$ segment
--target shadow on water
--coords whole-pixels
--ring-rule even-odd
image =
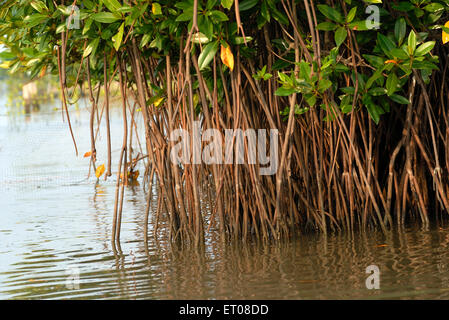
[[[75,157],[68,132],[59,112],[49,113],[42,112],[11,120],[0,118],[0,202],[2,206],[0,219],[0,298],[15,299],[266,299],[319,299],[426,298],[449,298],[449,228],[444,226],[426,230],[412,228],[393,231],[386,236],[376,232],[330,235],[302,235],[293,241],[265,245],[234,243],[223,243],[218,236],[211,233],[203,250],[173,248],[167,240],[166,220],[162,217],[159,222],[159,230],[154,238],[156,219],[152,213],[149,223],[149,240],[146,245],[143,240],[146,198],[143,184],[126,187],[121,243],[114,252],[110,239],[115,183],[115,175],[106,181],[87,178],[88,158]],[[82,108],[72,114],[72,123],[80,150],[90,150],[90,140],[83,133],[88,132],[87,111]],[[367,290],[365,283],[367,278],[366,267],[376,264],[380,270],[380,290]],[[118,154],[121,141],[121,124],[119,116],[112,111],[113,153]],[[105,160],[106,150],[105,138],[99,135],[97,155],[100,162]],[[157,191],[153,185],[151,204],[153,214],[157,206]],[[203,209],[207,211],[209,201],[203,201]]]

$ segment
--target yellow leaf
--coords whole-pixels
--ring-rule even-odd
[[[96,177],[98,178],[104,173],[105,169],[105,167],[103,163],[102,165],[98,166],[95,173]]]
[[[155,107],[158,107],[164,99],[162,96],[161,98],[160,98],[156,100],[155,101],[154,103]]]
[[[92,156],[91,155],[91,151],[89,151],[84,154],[84,158]]]
[[[442,33],[442,43],[444,44],[448,42],[449,42],[449,34],[447,33],[443,30]],[[444,26],[447,28],[449,28],[449,21],[447,21]]]
[[[221,47],[221,59],[224,64],[229,67],[231,71],[233,70],[234,66],[234,57],[232,53],[229,45],[226,47],[225,48],[222,44]]]
[[[42,68],[40,73],[39,76],[41,78],[45,75],[47,67],[45,64],[43,68]]]
[[[4,69],[8,69],[11,65],[13,61],[4,61],[1,65],[0,63],[0,68]]]
[[[397,61],[393,60],[388,60],[384,62],[386,63],[385,64],[391,63],[398,64]]]
[[[161,8],[160,4],[156,3],[153,3],[152,6],[152,13],[155,15],[160,15],[162,14],[161,9]]]

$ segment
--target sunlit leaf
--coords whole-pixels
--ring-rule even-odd
[[[433,48],[435,44],[435,41],[430,41],[424,43],[416,49],[415,54],[415,56],[420,57],[418,56],[423,56],[430,52]]]
[[[90,55],[92,52],[95,53],[96,49],[98,46],[100,38],[96,38],[87,45],[85,50],[84,51],[83,56],[84,58]]]
[[[445,43],[449,42],[449,34],[447,33],[443,30],[442,33],[442,43],[445,44]],[[449,21],[447,21],[444,26],[444,27],[449,28]]]
[[[154,106],[157,107],[159,106],[164,99],[163,97],[159,98],[158,99],[154,101]]]
[[[192,42],[197,44],[202,43],[200,44],[208,43],[209,41],[208,37],[203,34],[204,33],[198,32],[192,35]]]
[[[104,173],[105,169],[105,167],[103,163],[102,165],[98,166],[95,173],[96,177],[98,178]]]
[[[159,3],[154,2],[152,5],[152,13],[155,15],[162,15],[162,12],[161,7]]]
[[[114,47],[116,51],[118,51],[122,42],[124,30],[124,23],[122,23],[117,34],[112,37],[112,41],[114,42]]]
[[[234,2],[234,0],[221,0],[221,4],[224,8],[229,9],[230,9],[232,5]]]
[[[229,45],[226,47],[222,45],[221,46],[221,59],[223,63],[224,64],[228,67],[229,67],[231,71],[233,70],[234,66],[234,57],[231,50]]]
[[[1,65],[0,63],[0,68],[5,69],[11,68],[9,67],[12,65],[13,61],[4,61]]]
[[[121,8],[121,4],[116,0],[103,0],[103,2],[108,9],[112,12],[116,12],[117,11]]]
[[[211,61],[215,55],[218,49],[218,42],[216,41],[214,42],[208,43],[204,48],[200,55],[199,54],[198,62],[200,70],[202,70],[207,66],[208,66]]]
[[[39,1],[35,0],[30,3],[32,7],[40,13],[42,13],[46,11],[48,11],[48,9],[46,5],[43,1]]]
[[[411,30],[408,39],[408,50],[410,55],[413,54],[416,48],[417,41],[416,34],[413,30]]]
[[[31,28],[41,23],[49,18],[47,15],[38,13],[30,16],[25,17],[24,22],[27,23],[27,27],[30,28]]]

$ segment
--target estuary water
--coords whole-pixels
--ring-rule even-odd
[[[386,235],[375,232],[329,235],[301,235],[297,240],[262,246],[254,244],[224,243],[213,236],[208,237],[204,251],[173,248],[161,231],[154,238],[155,216],[150,216],[150,240],[147,246],[143,242],[143,221],[145,205],[145,193],[141,176],[136,184],[125,188],[121,250],[115,252],[111,247],[110,237],[114,199],[116,162],[113,162],[113,176],[106,181],[88,175],[89,159],[82,156],[90,149],[89,126],[89,113],[84,102],[71,111],[71,118],[79,153],[76,157],[67,125],[60,112],[50,105],[28,115],[23,114],[7,115],[3,101],[0,105],[0,299],[449,299],[449,226],[436,226],[428,230],[409,228]],[[122,139],[122,128],[118,110],[113,109],[111,116],[113,159],[117,159]],[[378,266],[379,289],[368,289],[366,283],[368,277],[367,268],[373,265]],[[98,164],[106,163],[106,146],[105,131],[102,127],[98,140]],[[153,189],[153,207],[157,198]]]

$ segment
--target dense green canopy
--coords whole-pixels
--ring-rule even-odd
[[[342,1],[332,6],[326,5],[330,1],[314,1],[317,11],[312,13],[318,31],[310,33],[306,9],[298,12],[298,30],[292,30],[291,18],[284,9],[292,4],[276,0],[247,0],[241,1],[221,0],[198,1],[197,28],[193,28],[194,1],[154,1],[142,0],[126,1],[112,0],[96,1],[86,0],[82,1],[2,0],[0,12],[0,41],[9,49],[1,53],[2,67],[8,67],[14,72],[28,70],[33,77],[49,72],[58,74],[57,49],[64,47],[65,59],[66,84],[69,88],[75,85],[79,68],[83,58],[89,57],[92,68],[102,75],[101,64],[105,53],[114,71],[115,51],[124,51],[135,40],[144,55],[158,58],[160,70],[165,62],[163,56],[169,54],[176,58],[184,48],[187,35],[193,30],[191,40],[197,44],[191,49],[203,52],[199,57],[199,67],[207,73],[210,63],[222,45],[226,47],[230,45],[233,53],[239,46],[242,58],[256,59],[260,67],[255,79],[267,79],[265,44],[260,40],[264,26],[272,28],[276,25],[290,33],[269,35],[270,47],[278,54],[269,71],[277,76],[282,87],[277,91],[277,95],[284,96],[297,92],[303,94],[308,106],[323,106],[323,94],[328,89],[340,97],[335,102],[344,113],[351,112],[355,90],[354,80],[339,82],[345,75],[354,78],[355,74],[350,64],[354,63],[365,68],[358,75],[357,97],[367,109],[374,121],[378,122],[381,114],[389,110],[391,101],[398,103],[408,103],[401,89],[414,69],[419,70],[426,80],[438,62],[438,57],[430,55],[436,40],[440,40],[441,28],[449,6],[449,1],[414,0],[397,2],[393,1]],[[296,31],[302,37],[301,48],[305,57],[312,55],[313,61],[301,60],[299,74],[290,74],[295,65],[293,38]],[[321,52],[316,52],[312,39],[324,32],[328,32]],[[368,4],[377,5],[379,16],[377,22],[372,14],[378,12],[366,8]],[[299,113],[305,112],[305,108],[297,108]],[[311,77],[312,67],[315,75]],[[347,51],[355,48],[356,52]],[[347,54],[347,59],[340,59]]]

